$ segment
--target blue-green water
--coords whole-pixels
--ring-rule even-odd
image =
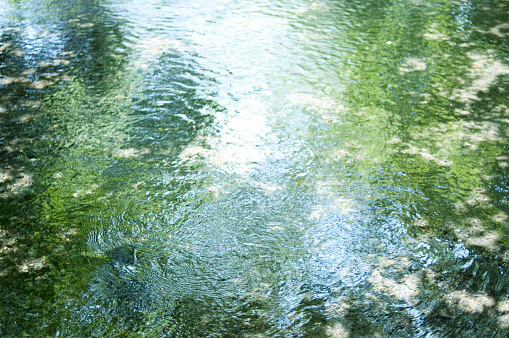
[[[509,328],[508,231],[508,153],[509,1],[282,1],[256,0],[234,1],[0,1],[0,335],[7,337],[34,336],[85,337],[505,337]]]

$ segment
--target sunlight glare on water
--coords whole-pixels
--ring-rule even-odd
[[[192,90],[197,100],[211,100],[222,109],[213,112],[201,110],[214,116],[214,124],[181,151],[173,165],[204,166],[202,175],[209,183],[204,187],[191,188],[192,199],[204,201],[176,207],[177,215],[164,214],[146,221],[145,228],[130,234],[129,238],[109,219],[101,233],[91,232],[98,252],[125,242],[140,244],[137,265],[120,272],[96,273],[95,280],[101,283],[119,273],[124,280],[119,289],[130,288],[135,274],[137,283],[142,283],[154,299],[154,305],[142,295],[146,303],[133,302],[142,311],[153,311],[154,306],[168,316],[183,310],[184,320],[193,320],[186,314],[198,305],[200,316],[208,317],[213,310],[239,320],[226,330],[233,333],[248,327],[255,332],[266,326],[267,335],[310,331],[343,306],[344,291],[364,284],[372,269],[369,255],[380,240],[369,229],[369,211],[351,195],[342,195],[344,187],[335,183],[335,175],[344,175],[343,170],[329,172],[322,162],[330,144],[314,141],[312,128],[327,130],[332,119],[338,126],[342,120],[333,112],[342,106],[338,98],[324,94],[325,86],[331,86],[330,71],[320,56],[313,52],[315,41],[304,36],[302,23],[295,27],[290,24],[290,19],[311,9],[301,4],[276,15],[261,4],[247,4],[240,8],[226,4],[218,9],[217,4],[208,3],[161,7],[144,2],[142,8],[128,4],[115,4],[115,11],[122,14],[129,27],[136,27],[129,41],[129,48],[133,50],[132,67],[148,84],[141,94],[152,98],[149,103],[162,96],[177,98],[189,107],[188,91]],[[162,103],[152,109],[136,104],[147,115],[161,122],[160,109],[172,109],[172,100],[157,100]],[[161,66],[168,55],[182,54],[183,61],[173,61],[176,67],[171,75]],[[184,109],[176,117],[187,123],[195,123]],[[89,294],[108,292],[107,288],[91,288]],[[213,327],[221,325],[222,315],[219,319],[208,319]],[[177,328],[176,332],[194,332],[197,328]],[[155,171],[154,181],[164,180],[164,176]],[[399,248],[405,245],[397,240],[389,242]],[[175,80],[168,82],[158,74],[170,76]],[[144,124],[142,128],[156,128],[157,124]],[[375,252],[387,251],[380,246]]]

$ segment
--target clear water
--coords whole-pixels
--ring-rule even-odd
[[[507,272],[508,186],[508,10],[507,1],[254,1],[0,1],[0,134],[1,282],[0,331],[1,336],[136,337],[504,337],[509,326],[509,301]]]

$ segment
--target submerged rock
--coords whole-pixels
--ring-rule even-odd
[[[137,260],[136,253],[138,246],[130,244],[122,245],[114,248],[110,250],[106,251],[106,255],[113,259],[115,261],[121,264],[128,265],[135,264]]]

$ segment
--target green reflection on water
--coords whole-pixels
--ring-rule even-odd
[[[62,4],[55,10],[43,10],[45,1],[13,9],[11,21],[2,23],[2,147],[2,286],[4,302],[0,334],[17,336],[32,333],[35,321],[47,334],[104,336],[148,334],[252,334],[314,336],[368,335],[421,336],[426,334],[475,336],[481,330],[501,333],[507,326],[505,262],[507,238],[507,81],[506,15],[499,2],[305,2],[282,2],[272,11],[257,3],[238,4],[227,15],[206,6],[200,9],[184,4],[180,20],[153,15],[153,22],[134,21],[98,2]],[[223,32],[215,20],[229,25],[232,41],[216,39]],[[137,248],[132,258],[118,259],[117,248]],[[282,30],[257,31],[260,23]],[[180,6],[159,8],[175,14]],[[246,17],[255,19],[252,27],[243,23]]]

